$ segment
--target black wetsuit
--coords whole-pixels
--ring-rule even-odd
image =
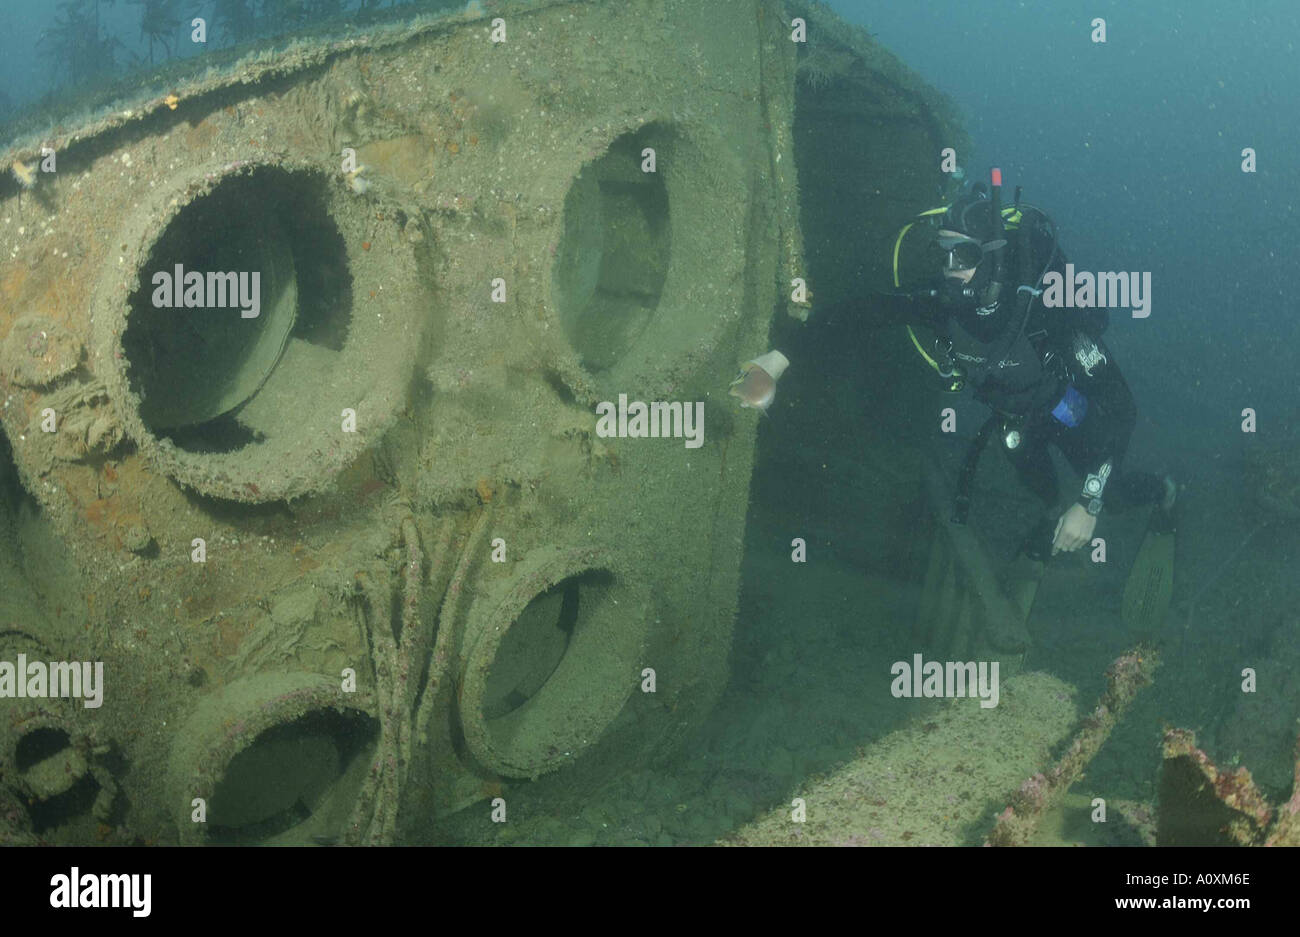
[[[1058,479],[1047,447],[1054,444],[1084,479],[1101,478],[1102,489],[1091,509],[1120,510],[1160,501],[1165,489],[1162,479],[1149,473],[1123,473],[1122,463],[1136,420],[1135,402],[1111,350],[1100,340],[1107,323],[1105,310],[1044,307],[1039,296],[1033,303],[1023,329],[1019,329],[1015,283],[1006,278],[995,310],[981,317],[973,306],[937,310],[932,322],[937,360],[948,359],[961,368],[976,399],[989,406],[1002,426],[996,436],[1022,482],[1043,502],[1045,512],[1026,539],[1023,550],[1035,558],[1048,554],[1057,519]],[[1035,275],[1042,270],[1053,245],[1035,232]],[[1049,270],[1064,272],[1065,258],[1058,249]],[[1023,269],[1011,250],[1004,270]],[[1078,502],[1087,508],[1094,498],[1080,493]]]

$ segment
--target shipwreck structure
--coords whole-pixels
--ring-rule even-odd
[[[858,247],[823,231],[822,202],[800,204],[798,168],[833,163],[847,126],[874,169],[871,193],[845,168],[843,196],[874,206],[862,237],[885,241],[895,220],[941,186],[936,152],[957,139],[939,100],[868,39],[816,6],[790,10],[771,0],[576,2],[510,3],[264,52],[11,145],[0,163],[0,399],[11,497],[3,507],[0,659],[103,663],[101,706],[74,697],[6,699],[0,704],[0,833],[7,841],[378,842],[435,840],[438,817],[514,782],[569,771],[577,784],[670,748],[707,713],[725,685],[757,422],[724,394],[739,361],[765,350],[773,316],[807,317],[816,300],[793,300],[792,281],[832,277]],[[599,437],[593,406],[622,394],[639,401],[705,402],[704,443]],[[260,272],[259,313],[157,303],[158,274]],[[837,248],[807,267],[803,232]],[[810,45],[790,41],[793,16],[807,17]],[[865,135],[863,122],[884,119],[896,132]]]

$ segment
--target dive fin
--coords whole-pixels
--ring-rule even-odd
[[[1027,658],[1035,643],[1029,624],[1035,600],[1045,569],[1045,562],[1020,553],[1005,571],[1001,584],[1002,591],[1019,618],[1015,632],[1025,637],[1025,649],[1020,658],[1019,669],[1025,669]]]
[[[1175,555],[1176,532],[1166,513],[1158,508],[1153,510],[1146,534],[1135,559],[1124,590],[1122,608],[1123,622],[1131,635],[1154,638],[1162,628],[1171,603]]]
[[[1003,590],[1007,597],[1021,614],[1023,622],[1028,622],[1046,565],[1040,560],[1034,560],[1020,553],[1013,561],[1004,577]]]

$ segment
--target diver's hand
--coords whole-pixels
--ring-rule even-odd
[[[1096,516],[1089,514],[1082,505],[1074,504],[1060,518],[1056,526],[1052,548],[1052,554],[1075,551],[1089,542],[1095,529],[1097,521]]]

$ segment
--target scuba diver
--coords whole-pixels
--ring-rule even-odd
[[[1100,338],[1109,321],[1106,309],[1048,307],[1042,302],[1044,281],[1050,272],[1064,275],[1066,261],[1053,220],[1039,208],[1021,202],[1018,188],[1013,207],[1002,208],[1000,171],[994,169],[991,190],[979,182],[946,206],[926,212],[900,232],[894,253],[895,286],[899,286],[898,259],[904,236],[914,227],[924,234],[924,269],[933,278],[925,290],[889,295],[907,301],[910,320],[924,325],[931,336],[927,347],[908,323],[912,343],[952,393],[970,387],[975,397],[992,411],[968,449],[958,482],[952,521],[964,524],[970,504],[970,490],[980,454],[994,432],[1021,482],[1042,502],[1044,513],[1030,528],[1017,555],[1035,563],[1039,574],[1047,557],[1090,545],[1100,514],[1147,505],[1155,506],[1125,597],[1126,618],[1164,618],[1172,583],[1174,507],[1178,489],[1171,477],[1124,470],[1124,456],[1137,419],[1134,400],[1111,349]],[[1048,447],[1055,447],[1083,481],[1062,510],[1059,481]]]

